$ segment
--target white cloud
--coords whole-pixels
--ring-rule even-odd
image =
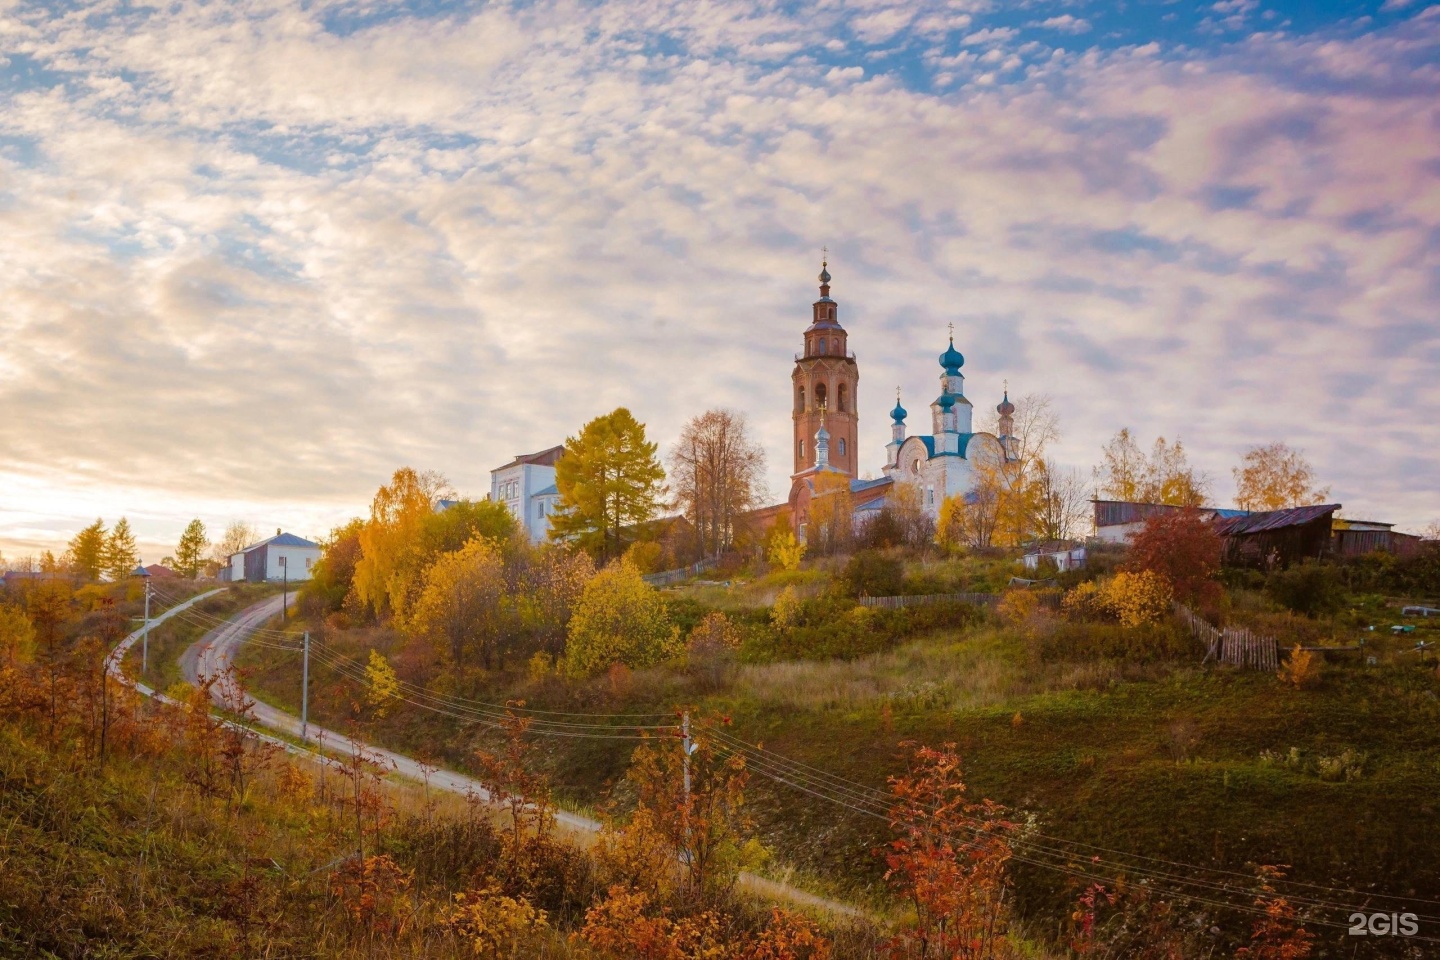
[[[1424,432],[1440,415],[1436,191],[1434,20],[1348,41],[1257,38],[1227,55],[1178,63],[1134,50],[1053,55],[1025,83],[1000,84],[1019,60],[938,46],[923,61],[955,78],[956,94],[921,93],[884,74],[808,59],[847,25],[831,8],[792,20],[765,6],[553,3],[435,22],[399,17],[339,35],[324,30],[319,13],[275,5],[257,12],[180,7],[58,22],[25,10],[0,47],[63,74],[66,82],[10,91],[0,118],[0,212],[7,253],[0,261],[0,546],[9,556],[65,537],[96,515],[130,514],[162,546],[195,514],[217,527],[233,516],[309,534],[362,509],[374,488],[401,463],[443,469],[464,491],[483,493],[491,466],[563,439],[590,417],[623,402],[667,445],[685,417],[718,403],[745,410],[771,452],[771,490],[785,490],[790,356],[806,321],[819,246],[830,244],[836,293],[862,367],[862,441],[878,471],[890,384],[901,383],[919,411],[932,392],[946,322],[955,321],[976,408],[993,404],[999,383],[1053,393],[1065,416],[1064,458],[1085,465],[1118,426],[1183,438],[1201,465],[1222,478],[1244,445],[1281,438],[1305,448],[1348,509],[1408,523],[1430,519],[1440,460]],[[991,29],[964,38],[969,46],[1009,42],[1016,31]]]
[[[1078,35],[1091,30],[1091,25],[1088,20],[1077,18],[1070,14],[1057,15],[1030,25]]]

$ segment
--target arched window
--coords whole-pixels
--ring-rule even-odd
[[[847,399],[847,385],[843,383],[838,386],[837,393],[837,408],[839,412],[846,412],[848,408]]]
[[[798,455],[803,462],[805,455],[805,441],[803,438],[798,441]]]
[[[825,338],[820,338],[820,354],[825,356],[828,352],[828,340]]]
[[[815,401],[817,406],[826,404],[827,394],[826,384],[822,382],[815,385]]]
[[[846,442],[843,437],[839,439],[838,446],[838,451],[841,458],[845,457],[846,449]]]
[[[797,389],[797,411],[802,412],[806,409],[805,404],[805,389],[803,385],[800,385]]]

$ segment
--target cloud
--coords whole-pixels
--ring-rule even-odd
[[[9,556],[63,540],[95,516],[131,515],[151,551],[163,549],[193,515],[218,528],[233,516],[310,535],[363,509],[375,487],[402,463],[441,469],[465,492],[484,493],[492,466],[573,435],[588,418],[624,403],[668,446],[686,417],[718,404],[744,410],[771,454],[770,489],[785,490],[790,358],[808,316],[819,246],[828,244],[841,312],[861,361],[861,441],[879,470],[891,385],[928,400],[947,323],[955,322],[976,409],[995,403],[1002,378],[1020,392],[1051,391],[1064,417],[1063,459],[1085,466],[1116,428],[1182,437],[1202,467],[1221,477],[1245,445],[1283,438],[1305,449],[1348,508],[1416,524],[1440,512],[1427,485],[1398,466],[1440,476],[1440,459],[1415,432],[1440,416],[1435,344],[1412,342],[1439,305],[1435,20],[1415,19],[1356,37],[1263,36],[1207,52],[1008,50],[1018,31],[987,23],[984,9],[878,3],[790,15],[769,4],[544,3],[429,16],[318,6],[116,8],[103,16],[64,19],[29,6],[0,13],[0,55],[27,66],[0,110],[0,303],[0,546]],[[898,66],[845,53],[862,34],[907,58]]]
[[[1082,18],[1077,18],[1070,14],[1065,14],[1051,17],[1039,22],[1030,25],[1078,35],[1090,31],[1092,27],[1089,21]]]

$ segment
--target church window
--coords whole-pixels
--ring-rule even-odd
[[[928,490],[928,495],[929,505],[933,506],[935,502],[934,488],[930,487]]]
[[[805,387],[802,385],[797,388],[797,411],[803,412],[805,409]]]
[[[825,338],[820,338],[820,354],[825,356],[828,352],[828,340]]]
[[[848,389],[846,384],[843,383],[838,386],[837,393],[837,408],[839,412],[847,412],[847,397]]]
[[[840,457],[844,458],[846,451],[846,443],[845,438],[839,438],[838,446],[838,450]]]
[[[804,439],[799,439],[797,448],[799,457],[803,460],[805,456],[805,443]]]
[[[815,401],[818,407],[826,404],[827,394],[826,384],[822,382],[815,385]]]

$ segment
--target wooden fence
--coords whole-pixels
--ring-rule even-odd
[[[680,582],[715,566],[716,562],[714,559],[706,559],[686,567],[642,576],[643,581],[652,586],[665,586]]]
[[[949,593],[925,595],[870,597],[860,597],[859,602],[861,606],[889,609],[893,609],[949,602],[967,603],[979,606],[992,605],[999,601],[999,595],[990,593]]]
[[[1187,607],[1176,604],[1176,614],[1189,629],[1193,637],[1205,645],[1207,652],[1202,664],[1212,660],[1244,668],[1274,672],[1278,671],[1278,643],[1273,637],[1261,636],[1246,628],[1233,628],[1217,629]]]

